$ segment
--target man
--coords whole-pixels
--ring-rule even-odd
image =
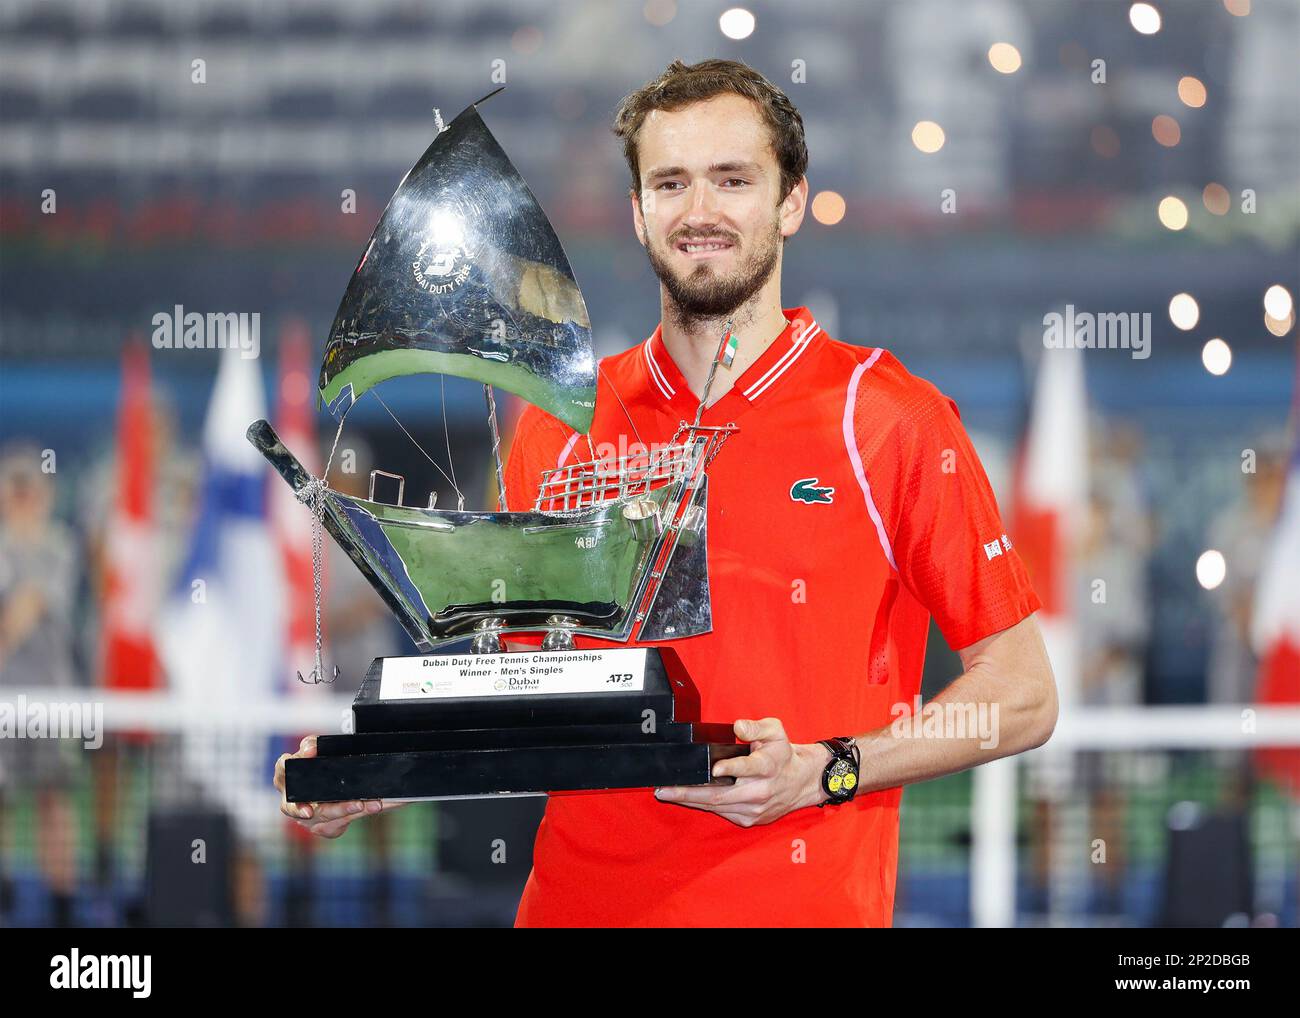
[[[66,696],[76,682],[73,654],[73,612],[78,576],[74,535],[53,516],[55,494],[53,476],[43,471],[40,449],[24,444],[7,448],[0,456],[0,699],[5,688],[47,689],[52,700]],[[59,738],[10,739],[0,732],[0,864],[4,862],[6,834],[11,808],[7,792],[31,793],[35,801],[37,857],[50,897],[52,926],[65,928],[73,926],[76,879],[76,825],[71,796],[76,776],[72,748]],[[13,889],[0,865],[0,920],[9,911]]]
[[[534,866],[518,911],[518,925],[889,925],[896,873],[900,787],[1041,745],[1054,729],[1057,696],[1032,613],[1040,607],[998,516],[993,495],[952,403],[882,349],[841,344],[828,337],[808,308],[782,309],[780,286],[784,241],[800,228],[807,200],[806,152],[800,115],[781,92],[741,62],[710,60],[689,67],[675,61],[660,78],[624,99],[614,122],[630,167],[632,223],[661,283],[661,324],[643,344],[602,361],[591,439],[597,449],[667,442],[681,420],[692,420],[727,320],[740,341],[729,366],[718,368],[701,423],[739,427],[710,466],[708,544],[714,623],[712,632],[672,643],[699,689],[701,719],[732,722],[751,754],[717,763],[714,773],[735,783],[695,787],[552,795],[536,839]],[[982,709],[997,721],[993,737],[916,738],[894,722],[918,693],[929,616],[934,615],[966,669],[925,711],[936,715],[948,704]],[[557,420],[530,406],[519,422],[505,477],[512,510],[531,507],[542,470],[576,460],[586,443]],[[284,809],[327,836],[340,834],[353,817],[387,808],[378,802]],[[823,742],[852,736],[856,746]]]

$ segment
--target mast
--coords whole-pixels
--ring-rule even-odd
[[[492,448],[498,484],[498,511],[506,512],[506,491],[502,461],[500,453],[500,439],[493,391],[491,385],[485,384],[484,391],[488,409],[488,419],[492,442]]]

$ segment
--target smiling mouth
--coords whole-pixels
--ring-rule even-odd
[[[730,242],[722,240],[707,240],[705,241],[684,241],[677,244],[676,249],[680,252],[692,257],[706,257],[730,250],[733,246]]]

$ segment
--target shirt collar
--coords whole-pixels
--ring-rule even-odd
[[[787,322],[786,328],[737,379],[724,397],[705,411],[709,415],[730,402],[738,401],[741,406],[753,405],[768,397],[790,377],[792,367],[801,360],[810,348],[826,338],[807,307],[782,309]],[[693,414],[698,402],[663,343],[661,323],[652,335],[641,344],[640,356],[649,400],[669,408],[679,408],[684,415]]]

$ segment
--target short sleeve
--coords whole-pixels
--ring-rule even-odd
[[[1017,623],[1041,607],[1022,562],[1001,519],[996,500],[980,460],[961,423],[956,404],[930,385],[915,378],[903,393],[860,389],[854,418],[855,438],[880,521],[879,527],[901,581],[935,619],[951,648],[961,649]],[[879,422],[892,419],[892,424],[880,428]]]
[[[504,469],[507,508],[511,511],[528,511],[535,503],[543,472],[556,467],[561,455],[570,444],[575,432],[554,417],[530,404],[525,406],[517,421]]]

